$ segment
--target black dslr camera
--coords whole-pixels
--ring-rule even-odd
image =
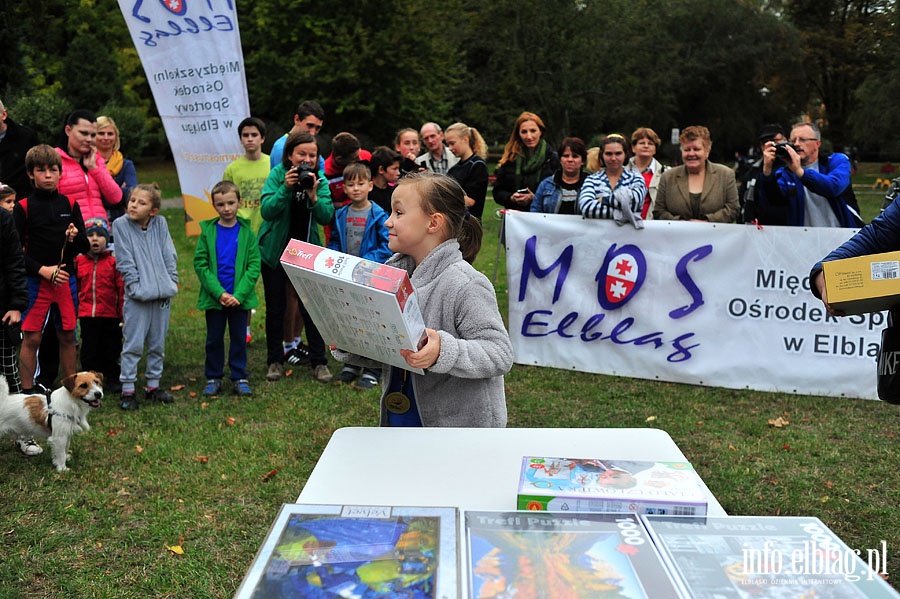
[[[797,151],[797,147],[787,141],[783,141],[779,142],[775,142],[775,157],[787,163],[791,163],[791,157],[787,150],[788,146],[796,151]]]
[[[315,181],[314,168],[304,163],[301,164],[293,167],[293,169],[299,176],[297,183],[294,184],[294,190],[300,192],[312,189]]]

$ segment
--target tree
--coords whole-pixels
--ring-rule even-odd
[[[803,50],[803,63],[805,67],[805,79],[808,85],[809,113],[823,124],[828,136],[838,147],[851,143],[848,121],[856,109],[858,96],[854,93],[874,70],[882,57],[883,42],[891,33],[894,5],[893,0],[793,0],[786,3],[787,15],[800,32]]]
[[[799,60],[793,29],[756,3],[727,0],[687,0],[675,3],[658,0],[610,0],[604,3],[575,0],[553,0],[541,3],[516,0],[497,0],[487,5],[468,1],[466,17],[472,25],[466,47],[469,78],[460,94],[459,112],[481,119],[480,123],[496,141],[506,139],[515,116],[524,109],[540,113],[555,141],[571,132],[587,140],[596,134],[617,131],[627,135],[638,126],[650,126],[659,131],[694,124],[709,125],[721,148],[747,147],[766,116],[787,111],[774,109],[773,101],[798,113],[806,98],[800,97],[789,76]],[[758,92],[763,85],[777,89],[767,101]]]
[[[448,115],[453,89],[461,69],[456,48],[443,33],[448,24],[454,21],[455,0],[435,4],[421,0],[391,0],[376,4],[351,0],[338,5],[316,2],[293,2],[275,0],[264,3],[238,3],[240,25],[253,113],[286,124],[297,102],[304,99],[316,99],[327,109],[325,128],[333,133],[342,130],[367,133],[376,144],[392,143],[394,131],[405,126],[417,127],[425,120],[439,119]]]

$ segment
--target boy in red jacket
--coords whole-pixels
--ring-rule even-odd
[[[100,218],[91,218],[84,223],[90,250],[76,257],[78,292],[78,315],[81,328],[81,369],[101,372],[104,376],[104,385],[107,393],[117,393],[121,390],[119,358],[122,351],[122,313],[124,297],[124,287],[121,275],[116,268],[116,259],[107,248],[110,233],[106,222]]]

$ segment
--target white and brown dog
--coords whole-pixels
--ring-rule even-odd
[[[70,439],[75,433],[91,430],[86,417],[92,409],[99,407],[103,394],[103,374],[91,371],[78,373],[63,378],[63,386],[52,393],[49,400],[42,394],[10,394],[6,378],[0,375],[0,435],[7,434],[46,439],[52,444],[52,463],[60,473],[67,470],[66,464]]]

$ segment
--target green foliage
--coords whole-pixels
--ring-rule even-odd
[[[472,26],[466,42],[471,89],[460,93],[460,110],[493,141],[504,141],[516,115],[526,109],[541,114],[554,140],[573,133],[587,139],[596,134],[618,131],[627,135],[638,126],[651,126],[659,132],[702,123],[712,128],[716,150],[746,146],[763,120],[799,112],[805,98],[798,96],[794,88],[781,86],[768,102],[758,92],[763,85],[774,86],[777,74],[790,73],[797,65],[799,51],[790,26],[752,4],[727,0],[688,0],[676,3],[657,0],[613,0],[604,3],[555,0],[546,3],[524,2],[467,3]]]
[[[891,125],[895,85],[887,69],[899,59],[894,41],[897,18],[897,0],[562,0],[496,0],[490,4],[473,0],[388,0],[378,3],[351,1],[337,5],[309,0],[237,1],[237,7],[252,113],[270,122],[270,143],[288,127],[296,103],[316,98],[327,110],[323,142],[342,129],[356,133],[367,147],[392,143],[395,130],[433,120],[446,124],[458,119],[478,128],[490,145],[504,143],[514,118],[525,109],[541,114],[553,143],[571,133],[586,139],[598,134],[650,125],[665,137],[670,128],[704,123],[712,130],[714,158],[720,159],[751,144],[758,126],[765,122],[789,123],[807,114],[821,120],[837,148],[856,142],[865,150],[886,152],[900,150],[900,126]],[[149,121],[134,141],[141,152],[163,156],[167,146],[146,78],[116,0],[37,0],[9,5],[0,14],[0,99],[48,94],[97,112],[108,105],[135,108]]]
[[[15,99],[8,107],[11,115],[16,121],[33,129],[37,134],[39,141],[55,146],[63,144],[63,130],[66,117],[73,109],[72,105],[67,99],[57,94],[36,93]]]
[[[840,148],[852,141],[848,121],[856,110],[859,94],[853,94],[891,51],[887,35],[893,30],[896,7],[895,0],[795,0],[788,3],[787,13],[800,32],[810,114],[823,122],[829,136]]]
[[[144,150],[148,143],[151,129],[160,124],[158,119],[148,119],[142,108],[125,106],[114,103],[103,106],[97,113],[98,116],[104,115],[110,117],[115,121],[120,133],[121,150],[126,157],[138,157],[144,155]]]
[[[379,3],[348,2],[336,7],[332,3],[275,1],[263,3],[238,3],[244,53],[252,113],[288,125],[296,103],[306,99],[317,99],[327,110],[325,129],[330,135],[348,129],[366,138],[367,145],[392,144],[395,130],[407,126],[418,128],[422,121],[446,115],[452,98],[452,87],[462,70],[455,53],[458,48],[445,41],[443,31],[452,19],[453,0],[435,5],[419,0],[392,1]]]

